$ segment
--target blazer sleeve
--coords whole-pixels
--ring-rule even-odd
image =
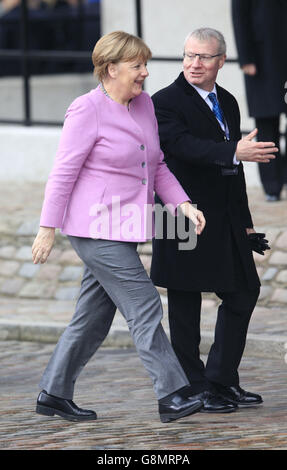
[[[40,220],[40,225],[50,227],[61,228],[68,201],[80,171],[85,161],[96,142],[97,136],[97,129],[96,106],[84,95],[75,100],[67,110],[60,140],[53,167],[48,179],[45,190],[45,195]]]
[[[216,142],[209,138],[204,139],[194,136],[191,131],[185,123],[185,116],[181,114],[179,109],[174,106],[173,100],[168,100],[168,96],[160,96],[156,94],[152,97],[155,108],[159,131],[161,148],[165,154],[180,160],[187,164],[203,166],[212,166],[233,167],[233,160],[237,144],[238,143],[233,141],[225,142]]]
[[[240,66],[247,64],[256,63],[255,55],[254,50],[254,41],[252,23],[252,0],[232,0],[231,8],[234,33],[238,54],[238,58]]]

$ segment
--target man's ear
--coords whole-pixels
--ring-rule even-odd
[[[220,58],[219,63],[219,69],[223,67],[224,64],[226,59],[226,55],[225,54]]]

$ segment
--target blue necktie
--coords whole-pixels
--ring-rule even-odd
[[[208,97],[212,103],[213,107],[213,112],[216,118],[223,124],[225,130],[225,121],[223,112],[220,106],[215,93],[212,92],[208,94]]]

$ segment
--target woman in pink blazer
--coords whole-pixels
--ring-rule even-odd
[[[143,83],[148,74],[146,64],[151,55],[150,50],[142,40],[124,32],[118,31],[103,36],[97,43],[93,52],[93,61],[100,84],[97,88],[75,100],[67,111],[56,159],[47,183],[40,222],[40,229],[32,247],[33,263],[45,262],[51,250],[54,240],[55,228],[60,228],[68,237],[72,245],[84,263],[84,275],[74,317],[60,339],[41,380],[42,391],[38,397],[36,411],[49,416],[58,415],[73,421],[97,419],[95,411],[78,408],[72,400],[76,379],[83,367],[101,344],[107,335],[117,308],[121,311],[127,322],[132,336],[143,363],[151,377],[159,405],[160,418],[164,423],[197,412],[202,406],[201,400],[184,399],[179,390],[188,385],[188,381],[173,351],[161,325],[162,309],[159,295],[145,271],[137,253],[137,243],[145,241],[154,235],[152,212],[155,191],[175,215],[178,208],[196,224],[196,234],[202,233],[205,223],[203,214],[192,206],[187,195],[163,161],[157,129],[157,124],[151,99],[142,89]]]

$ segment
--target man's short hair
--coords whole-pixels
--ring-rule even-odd
[[[205,28],[200,28],[193,31],[188,34],[186,38],[184,44],[184,48],[186,44],[186,43],[191,37],[195,37],[201,41],[208,41],[212,38],[216,39],[218,42],[218,53],[222,54],[226,54],[226,43],[223,34],[217,30],[216,29],[204,27]]]

